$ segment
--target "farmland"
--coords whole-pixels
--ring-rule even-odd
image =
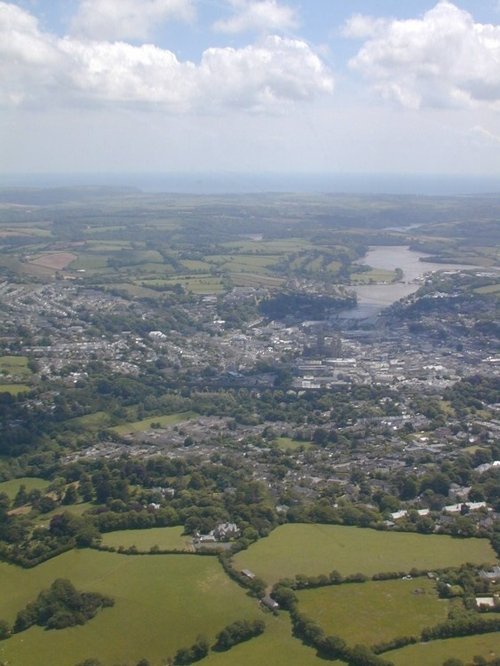
[[[129,556],[91,551],[72,551],[47,562],[32,570],[23,570],[11,565],[0,564],[0,616],[12,622],[16,612],[34,599],[40,590],[49,586],[56,577],[67,577],[78,589],[100,592],[115,598],[115,606],[103,612],[85,626],[52,632],[34,628],[0,643],[0,660],[25,666],[48,664],[52,666],[67,666],[92,656],[109,663],[137,661],[144,656],[156,664],[181,647],[193,643],[198,633],[204,633],[212,641],[217,632],[228,623],[237,619],[262,617],[258,605],[226,577],[215,558],[183,555]]]
[[[438,599],[434,582],[424,577],[410,580],[373,581],[325,587],[298,592],[299,609],[319,624],[326,634],[338,635],[351,645],[360,644],[373,645],[391,640],[399,636],[419,635],[423,628],[446,620],[448,609],[448,601]]]
[[[460,659],[466,663],[471,662],[475,655],[479,655],[487,659],[498,658],[500,654],[500,642],[498,633],[480,635],[455,638],[411,645],[396,651],[392,651],[387,655],[395,666],[420,666],[425,663],[425,666],[441,666],[445,660],[459,655]]]
[[[50,483],[44,479],[33,477],[22,477],[0,483],[0,493],[6,493],[9,498],[13,499],[17,493],[21,485],[24,485],[28,493],[32,490],[38,489],[43,491]]]
[[[327,663],[333,666],[340,665],[339,661],[327,662],[316,656],[315,650],[305,646],[299,640],[292,638],[290,622],[285,614],[280,613],[278,617],[267,615],[266,630],[261,636],[236,646],[227,653],[211,653],[207,659],[202,662],[204,666],[255,666],[266,664],[272,664],[272,666],[318,666]]]
[[[234,558],[237,569],[250,569],[269,583],[298,574],[317,575],[337,569],[343,576],[359,572],[369,575],[384,571],[408,571],[413,568],[428,569],[455,566],[468,561],[478,563],[495,561],[495,556],[488,541],[479,539],[456,540],[448,536],[424,535],[405,533],[388,533],[354,527],[330,525],[287,524],[277,528],[271,534]]]
[[[139,552],[145,552],[156,546],[163,550],[193,551],[192,542],[190,537],[183,535],[184,531],[182,527],[164,527],[162,528],[154,528],[139,530],[125,530],[117,531],[103,535],[102,542],[104,546],[111,546],[117,548],[121,547],[128,548],[135,546]]]
[[[151,423],[158,424],[161,426],[172,425],[185,421],[195,416],[194,412],[185,412],[181,413],[160,416],[156,416],[130,423],[126,423],[112,428],[113,431],[121,435],[129,433],[136,433],[145,431],[151,428]]]

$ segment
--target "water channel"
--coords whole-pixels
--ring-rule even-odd
[[[376,246],[370,248],[366,255],[359,263],[378,269],[393,270],[400,267],[403,272],[402,282],[358,286],[351,289],[356,293],[358,301],[356,307],[345,311],[340,316],[341,318],[356,319],[363,319],[373,317],[380,313],[383,309],[400,299],[416,291],[421,285],[421,279],[424,274],[441,270],[471,269],[476,267],[471,265],[438,263],[419,260],[429,255],[411,250],[406,246]]]

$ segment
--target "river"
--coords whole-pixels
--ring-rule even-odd
[[[400,267],[404,273],[402,282],[384,284],[366,285],[351,288],[357,295],[357,306],[342,313],[340,318],[359,319],[369,318],[377,315],[386,307],[400,299],[416,291],[421,285],[421,279],[425,273],[434,272],[441,270],[471,269],[476,266],[460,264],[451,264],[420,261],[421,257],[430,256],[421,252],[413,251],[406,246],[376,246],[370,248],[366,256],[358,262],[379,269],[393,270]]]

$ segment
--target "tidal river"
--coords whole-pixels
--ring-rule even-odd
[[[386,307],[398,300],[416,291],[421,284],[420,279],[426,273],[442,270],[455,270],[463,268],[474,268],[474,266],[459,264],[448,264],[420,261],[421,257],[429,256],[423,253],[410,250],[407,246],[377,246],[371,248],[363,259],[359,263],[368,265],[374,268],[390,270],[401,268],[403,272],[402,282],[385,284],[365,285],[353,288],[357,296],[358,302],[356,307],[345,311],[340,316],[344,318],[363,319],[375,316]]]

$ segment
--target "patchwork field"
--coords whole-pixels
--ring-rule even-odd
[[[34,599],[40,590],[48,587],[56,577],[67,577],[78,589],[103,593],[115,598],[115,607],[105,610],[84,626],[57,631],[46,631],[35,627],[0,643],[0,660],[24,666],[71,666],[84,659],[92,657],[101,659],[105,664],[134,663],[145,656],[156,666],[179,648],[193,643],[198,634],[203,633],[212,641],[219,630],[236,619],[254,619],[263,616],[258,604],[225,575],[216,558],[187,555],[129,556],[85,550],[66,553],[28,571],[11,565],[0,563],[0,617],[12,622],[17,611]]]
[[[326,633],[338,635],[351,645],[359,643],[373,645],[402,636],[419,635],[422,629],[446,620],[448,609],[448,601],[439,599],[435,589],[435,582],[425,578],[417,578],[412,580],[393,580],[331,586],[297,592],[300,610],[319,624]]]
[[[49,485],[49,481],[40,478],[32,477],[22,477],[0,483],[0,493],[6,493],[10,499],[14,499],[21,485],[25,486],[27,493],[35,489],[44,490]]]
[[[317,575],[336,569],[345,575],[361,572],[367,575],[391,571],[408,571],[413,568],[428,569],[455,566],[465,562],[495,562],[495,556],[489,542],[484,539],[455,539],[449,536],[386,532],[345,526],[312,524],[287,524],[277,528],[271,534],[235,556],[235,566],[239,569],[249,569],[269,583],[298,574]]]
[[[135,546],[139,551],[145,552],[149,551],[151,547],[157,546],[161,549],[166,549],[190,551],[194,550],[191,537],[183,535],[184,530],[183,527],[165,527],[136,530],[124,530],[108,533],[103,535],[102,544],[106,546],[113,546],[114,548]]]
[[[500,658],[500,635],[495,633],[448,639],[416,644],[394,651],[387,652],[387,658],[397,666],[441,666],[445,660],[454,657],[459,658],[466,664],[471,663],[474,656],[479,655],[487,659]]]

